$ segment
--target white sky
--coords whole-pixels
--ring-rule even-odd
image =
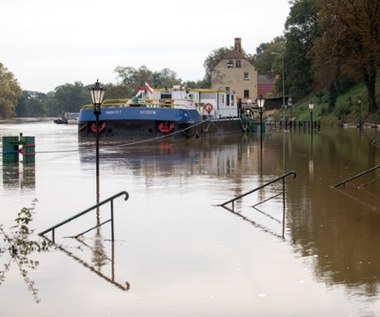
[[[203,64],[208,55],[215,49],[234,46],[234,37],[242,38],[242,47],[247,53],[254,54],[261,43],[272,41],[275,37],[283,34],[284,26],[290,7],[288,0],[236,0],[232,1],[212,0],[83,0],[0,0],[0,61],[18,80],[22,89],[43,92],[53,91],[56,86],[79,81],[85,85],[94,83],[97,79],[104,83],[117,83],[117,75],[114,71],[117,66],[130,66],[136,68],[145,65],[152,71],[159,71],[166,67],[174,71],[183,80],[201,80],[205,73]]]

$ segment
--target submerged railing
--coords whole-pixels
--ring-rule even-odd
[[[120,196],[124,195],[124,201],[128,200],[129,195],[125,190],[119,193],[112,196],[81,212],[55,225],[39,233],[40,236],[46,236],[44,235],[52,231],[52,242],[55,243],[55,230],[60,227],[94,210],[98,210],[99,207],[107,203],[110,203],[110,218],[107,220],[92,227],[85,231],[75,235],[75,239],[76,238],[109,222],[111,222],[111,238],[114,242],[114,208],[113,203],[114,199]]]
[[[234,210],[234,203],[235,201],[240,199],[255,192],[264,188],[270,185],[279,181],[282,181],[282,191],[283,199],[285,199],[285,179],[289,176],[293,176],[293,180],[296,176],[296,174],[294,171],[290,171],[269,182],[245,193],[227,201],[221,204],[217,205],[218,206],[224,207],[231,202],[232,206],[232,210]]]
[[[372,172],[380,168],[380,165],[378,165],[376,166],[371,168],[358,174],[344,180],[334,185],[333,187],[336,188],[340,186],[341,186],[345,187],[346,183],[347,183],[354,180],[359,178]]]

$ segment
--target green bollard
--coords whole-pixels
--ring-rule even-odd
[[[21,153],[23,156],[23,162],[26,163],[31,163],[35,162],[35,137],[31,136],[25,136],[23,137],[22,138],[22,143]]]
[[[19,144],[19,140],[17,136],[4,136],[2,137],[2,141],[3,147],[2,145],[3,153],[3,163],[15,163],[19,161],[19,154],[18,150]]]

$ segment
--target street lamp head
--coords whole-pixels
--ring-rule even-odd
[[[92,102],[94,106],[94,111],[100,111],[100,105],[101,105],[103,101],[104,95],[106,89],[100,84],[98,80],[97,81],[93,87],[89,88],[92,100]]]
[[[262,110],[264,106],[265,102],[265,99],[260,95],[257,100],[257,104],[260,110]]]
[[[315,104],[311,103],[309,105],[309,110],[312,111],[313,111],[314,105]]]

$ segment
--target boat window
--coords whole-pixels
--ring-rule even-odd
[[[170,93],[162,93],[161,95],[161,99],[171,99],[172,97]]]

